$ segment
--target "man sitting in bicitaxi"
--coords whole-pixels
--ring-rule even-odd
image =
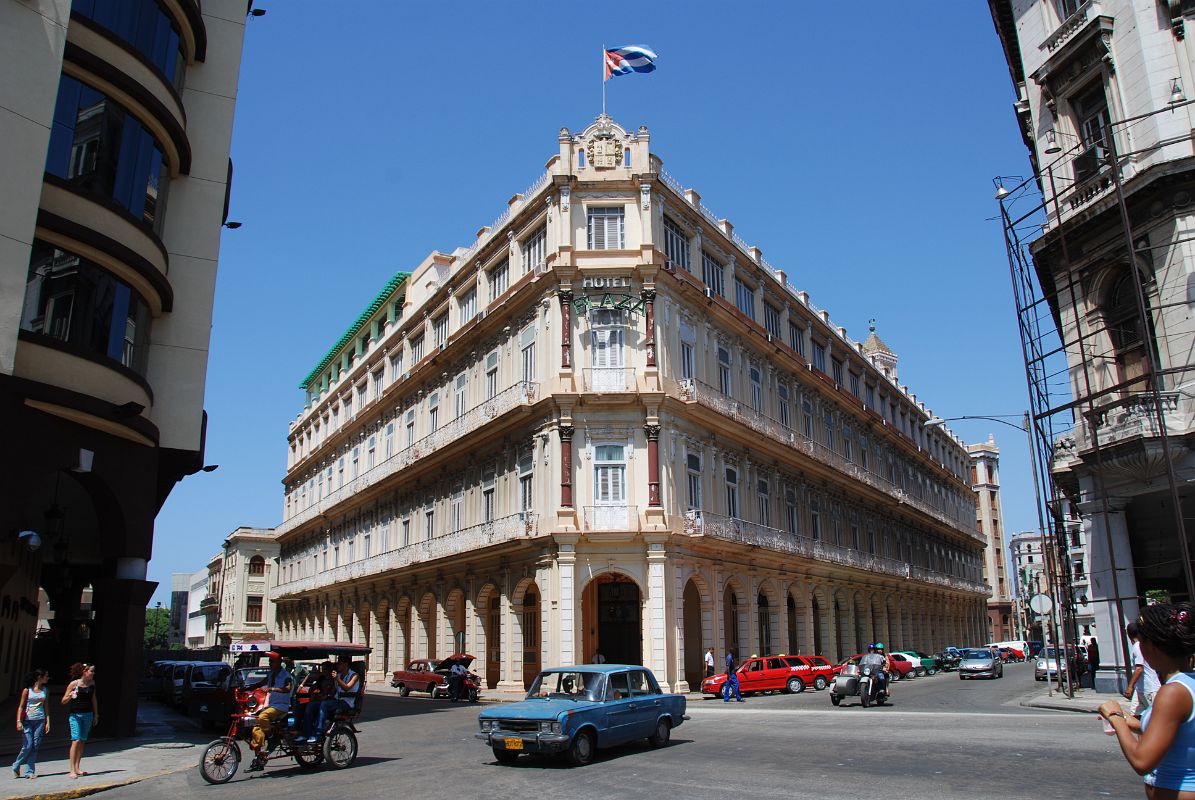
[[[296,742],[314,743],[318,741],[325,731],[329,717],[342,710],[352,711],[356,699],[362,688],[362,677],[351,669],[349,656],[341,655],[338,660],[333,680],[335,688],[332,696],[316,702],[309,703],[304,722],[304,736],[296,738]]]

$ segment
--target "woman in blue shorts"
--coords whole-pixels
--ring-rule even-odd
[[[69,756],[69,777],[73,779],[88,774],[80,769],[84,745],[88,738],[91,730],[98,722],[98,706],[94,680],[95,666],[76,662],[70,668],[71,681],[67,686],[61,701],[62,705],[68,706],[71,737],[71,744]]]
[[[1195,652],[1195,610],[1190,603],[1146,605],[1137,622],[1141,651],[1145,660],[1157,673],[1162,684],[1153,704],[1140,720],[1126,715],[1118,701],[1107,701],[1099,707],[1099,714],[1111,725],[1126,758],[1135,771],[1144,776],[1146,797],[1152,800],[1195,800],[1195,672],[1190,672],[1192,656]]]

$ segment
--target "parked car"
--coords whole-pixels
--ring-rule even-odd
[[[787,693],[799,693],[810,687],[819,690],[825,689],[835,673],[835,666],[822,656],[785,655],[747,658],[736,671],[741,693],[748,694],[766,691],[783,691]],[[720,694],[726,681],[726,673],[719,673],[702,680],[701,693],[716,696]]]
[[[947,648],[934,656],[942,671],[952,671],[957,669],[961,659],[961,652],[954,648]]]
[[[960,661],[958,672],[960,680],[978,677],[1003,678],[1003,663],[998,654],[987,648],[978,648],[966,650]]]
[[[936,674],[939,668],[937,660],[933,657],[915,650],[896,651],[895,654],[907,657],[913,662],[914,666],[915,676],[920,677]]]
[[[1027,642],[1028,648],[1028,655],[1031,657],[1035,657],[1039,655],[1043,648],[1043,642],[1035,640]]]
[[[404,670],[397,670],[393,672],[391,683],[392,687],[399,689],[399,695],[405,697],[409,695],[411,691],[423,691],[433,696],[437,686],[445,684],[445,675],[436,671],[440,662],[434,659],[417,659],[410,662]]]
[[[651,671],[643,666],[605,664],[555,668],[543,671],[536,677],[523,701],[484,709],[479,716],[479,730],[475,737],[490,746],[498,763],[511,764],[523,753],[562,753],[571,765],[582,766],[592,762],[597,750],[644,738],[655,748],[669,744],[671,731],[686,719],[686,698],[682,695],[663,693]]]
[[[1035,667],[1035,680],[1044,681],[1057,676],[1058,670],[1057,648],[1050,646],[1045,648],[1039,655]],[[1071,649],[1068,656],[1069,668],[1073,679],[1077,680],[1079,675],[1079,666],[1077,654]]]
[[[207,728],[216,723],[226,722],[228,717],[226,712],[217,717],[209,714],[207,710],[217,703],[217,696],[227,694],[234,670],[229,664],[222,662],[210,662],[191,665],[184,682],[182,704],[188,715],[198,719],[202,727]]]
[[[888,655],[893,664],[895,669],[900,672],[900,678],[913,678],[925,674],[924,671],[919,672],[920,660],[905,654],[898,652],[890,652]]]

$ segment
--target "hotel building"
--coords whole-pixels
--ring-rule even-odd
[[[988,641],[1006,641],[1014,638],[1015,629],[1011,593],[1006,570],[1007,551],[1004,546],[1003,522],[999,472],[999,450],[992,435],[984,442],[967,446],[971,467],[971,480],[976,502],[976,525],[987,545],[983,564],[985,581],[993,591],[987,602]]]
[[[413,658],[470,651],[487,686],[521,690],[542,665],[587,662],[599,651],[610,662],[644,663],[673,691],[698,686],[706,647],[739,653],[816,652],[841,659],[876,641],[928,650],[985,636],[986,588],[966,448],[946,432],[922,427],[930,412],[896,378],[896,356],[874,337],[856,343],[700,198],[664,171],[645,127],[629,132],[604,115],[578,134],[562,129],[546,171],[465,249],[432,254],[411,270],[394,276],[303,380],[307,403],[290,427],[276,602],[280,636],[370,643],[372,680]]]
[[[0,698],[20,689],[20,680],[34,662],[61,679],[72,660],[102,664],[106,732],[131,735],[136,720],[138,680],[143,672],[144,610],[157,584],[145,579],[153,548],[155,516],[177,482],[204,467],[204,393],[216,271],[232,173],[229,156],[246,10],[242,0],[156,0],[0,0],[0,302],[0,416],[4,431],[0,468]],[[48,598],[49,631],[35,639],[39,586]],[[82,599],[93,589],[92,607],[85,610]]]

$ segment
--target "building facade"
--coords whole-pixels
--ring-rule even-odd
[[[135,722],[145,607],[156,585],[144,578],[152,552],[154,517],[176,482],[203,467],[205,417],[203,403],[215,276],[231,174],[229,155],[246,7],[240,0],[110,0],[0,0],[0,72],[13,77],[0,85],[0,283],[0,415],[7,432],[0,462],[0,531],[35,531],[44,544],[33,558],[19,551],[27,540],[0,543],[4,601],[24,610],[13,648],[21,657],[0,660],[0,695],[29,668],[37,588],[44,588],[61,630],[44,665],[61,675],[66,657],[105,663],[108,731],[126,736]],[[81,591],[94,587],[94,620],[80,613]]]
[[[1014,638],[1016,623],[1012,602],[1012,588],[1006,570],[1007,551],[1005,550],[999,472],[999,451],[993,435],[986,442],[968,445],[967,449],[970,461],[970,478],[976,501],[976,525],[986,544],[983,565],[984,580],[991,588],[992,594],[987,603],[988,641],[1006,641]]]
[[[705,647],[738,653],[819,652],[840,659],[876,640],[925,649],[984,636],[983,541],[975,530],[966,449],[946,433],[923,428],[929,412],[895,377],[895,355],[853,340],[701,200],[664,171],[645,127],[631,133],[603,115],[579,134],[562,129],[549,169],[467,248],[432,254],[410,272],[396,275],[302,382],[308,402],[290,427],[277,601],[281,636],[369,642],[375,678],[410,659],[470,650],[487,685],[521,690],[544,664],[589,662],[598,651],[610,662],[644,663],[675,691],[698,685]]]
[[[208,572],[206,568],[189,575],[189,586],[188,609],[185,632],[185,644],[188,649],[198,649],[211,646],[206,637],[207,627],[206,621],[207,615],[201,605],[208,595]]]
[[[1030,608],[1030,599],[1039,594],[1049,594],[1048,580],[1046,572],[1045,554],[1042,548],[1042,537],[1039,532],[1025,531],[1013,535],[1009,542],[1015,568],[1016,602],[1017,613],[1023,633],[1022,638],[1044,642],[1042,619]]]
[[[1066,354],[1071,396],[1058,401],[1054,419],[1053,463],[1049,466],[1060,498],[1072,507],[1081,527],[1083,578],[1077,588],[1090,606],[1089,632],[1101,635],[1103,666],[1096,685],[1110,691],[1125,680],[1127,648],[1122,632],[1148,591],[1161,598],[1190,600],[1192,582],[1185,520],[1195,516],[1189,483],[1195,476],[1195,406],[1186,388],[1194,374],[1190,358],[1195,335],[1188,322],[1195,258],[1186,242],[1194,217],[1195,165],[1190,161],[1195,117],[1186,99],[1194,84],[1195,40],[1186,34],[1195,8],[1189,3],[1136,3],[1124,0],[989,0],[994,22],[1008,61],[1015,90],[1014,112],[1043,198],[1044,223],[1040,237],[1029,244],[1033,269],[1061,341],[1045,348]],[[1075,562],[1069,535],[1058,554]]]
[[[206,569],[196,573],[196,584],[201,573],[205,593],[198,606],[203,620],[203,637],[199,646],[228,648],[232,643],[272,638],[276,632],[275,591],[277,582],[279,545],[274,535],[274,529],[265,528],[239,527],[227,536],[220,551],[209,562]],[[199,626],[194,626],[197,635]]]
[[[168,642],[172,645],[177,644],[184,645],[186,634],[186,628],[190,610],[189,606],[191,589],[191,573],[173,573],[171,577],[170,623],[168,637]]]

